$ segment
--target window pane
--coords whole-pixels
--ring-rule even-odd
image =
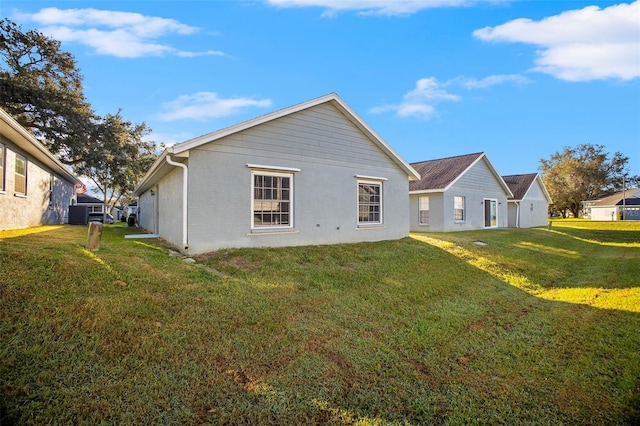
[[[290,205],[292,192],[291,191],[291,177],[287,176],[264,174],[262,175],[254,174],[253,227],[268,226],[290,226]]]
[[[381,223],[381,184],[371,183],[364,183],[360,182],[358,185],[358,219],[359,223]]]
[[[423,196],[419,197],[419,223],[422,224],[428,224],[429,222],[429,197],[427,196]]]
[[[4,191],[4,162],[4,153],[5,149],[4,145],[0,144],[0,191]]]
[[[454,220],[461,221],[465,220],[464,208],[465,198],[466,197],[459,196],[455,196],[454,199]]]
[[[26,194],[26,158],[20,155],[16,155],[15,164],[15,192],[21,194]]]

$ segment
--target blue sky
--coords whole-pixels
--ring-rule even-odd
[[[152,140],[173,144],[334,91],[408,162],[413,162],[483,151],[502,175],[538,172],[539,160],[565,148],[583,143],[602,144],[610,154],[619,151],[630,157],[630,173],[640,175],[640,2],[622,1],[312,0],[192,1],[78,1],[1,0],[0,14],[20,24],[24,30],[35,28],[61,41],[63,50],[72,52],[83,74],[87,98],[99,115],[121,111],[126,120],[147,123],[153,130]]]

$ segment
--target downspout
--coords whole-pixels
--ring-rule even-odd
[[[188,250],[188,226],[187,217],[188,209],[187,211],[188,203],[188,168],[185,164],[173,161],[170,155],[167,155],[166,160],[168,164],[175,166],[181,167],[183,170],[183,220],[182,243],[183,249]]]
[[[520,202],[516,202],[516,228],[520,228]]]

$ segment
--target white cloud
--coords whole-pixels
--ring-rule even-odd
[[[369,112],[374,113],[381,113],[391,111],[395,111],[398,116],[403,117],[416,117],[424,119],[428,119],[436,113],[435,105],[443,101],[459,101],[462,97],[447,92],[444,87],[445,85],[439,82],[435,78],[431,77],[418,80],[414,89],[404,95],[400,104],[394,105],[387,105],[370,108]]]
[[[192,35],[200,29],[179,22],[175,20],[151,16],[146,16],[138,13],[102,10],[90,8],[80,9],[59,9],[51,6],[32,14],[19,13],[19,19],[30,20],[40,25],[39,30],[62,42],[68,42],[77,43],[91,47],[96,53],[106,55],[128,58],[147,56],[175,55],[185,57],[191,57],[207,55],[225,55],[221,52],[212,50],[205,52],[183,52],[169,45],[161,43],[158,39],[167,36],[176,35]]]
[[[640,0],[629,4],[624,3],[601,9],[595,5],[578,10],[572,10],[537,21],[526,19],[517,19],[495,27],[487,27],[474,31],[473,36],[485,41],[520,42],[539,46],[534,70],[552,75],[560,79],[571,81],[584,81],[600,79],[613,79],[629,80],[640,77]]]
[[[458,77],[447,82],[447,85],[457,84],[469,89],[482,89],[491,87],[499,84],[510,83],[517,85],[523,85],[532,83],[533,81],[523,76],[515,74],[507,74],[505,75],[492,75],[481,79],[462,77]]]
[[[176,52],[177,56],[184,57],[189,57],[210,56],[225,56],[225,53],[220,51],[208,50],[209,51],[201,52],[192,52],[184,51]]]
[[[356,11],[361,14],[370,15],[407,15],[415,13],[425,9],[444,7],[459,7],[475,3],[479,0],[266,0],[267,3],[273,6],[284,8],[299,7],[315,7],[324,8],[323,16],[332,16],[341,11]],[[497,3],[502,2],[507,0],[487,0]]]
[[[394,112],[401,117],[417,117],[423,119],[428,119],[438,113],[436,106],[443,102],[458,102],[462,100],[461,96],[447,91],[452,87],[461,87],[469,90],[478,89],[485,89],[500,84],[510,83],[520,85],[532,83],[532,81],[522,76],[514,74],[507,75],[494,75],[479,79],[460,76],[444,82],[439,82],[435,77],[424,78],[417,81],[414,89],[406,93],[399,104],[388,104],[374,107],[369,110],[370,113],[377,114],[388,112]]]
[[[217,93],[211,92],[199,92],[192,95],[183,95],[172,101],[163,104],[164,112],[158,115],[159,120],[170,121],[186,119],[203,120],[228,116],[238,113],[249,107],[265,108],[272,105],[271,99],[259,99],[235,97],[229,98],[220,98]]]

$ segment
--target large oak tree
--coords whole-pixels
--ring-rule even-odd
[[[12,115],[55,155],[64,163],[73,167],[75,172],[93,180],[109,206],[113,206],[121,196],[132,190],[133,186],[151,164],[156,156],[154,143],[142,140],[151,130],[144,124],[134,124],[124,119],[120,112],[102,117],[95,114],[83,93],[82,76],[72,55],[61,50],[61,43],[35,30],[23,32],[18,25],[7,19],[1,19],[0,24],[0,106]]]
[[[591,144],[582,144],[575,147],[565,147],[563,151],[554,153],[547,159],[540,159],[540,168],[545,185],[553,201],[552,209],[560,211],[565,218],[568,210],[577,218],[582,207],[582,201],[594,199],[601,195],[622,190],[623,176],[631,183],[637,182],[638,176],[628,177],[626,168],[629,158],[618,151],[611,156],[603,145]]]
[[[94,132],[95,116],[83,93],[82,76],[71,53],[62,51],[60,42],[34,30],[23,32],[18,25],[7,19],[1,19],[0,24],[0,105],[8,112],[23,126],[28,129],[53,153],[65,164],[77,164],[83,161],[90,143],[89,136]]]

